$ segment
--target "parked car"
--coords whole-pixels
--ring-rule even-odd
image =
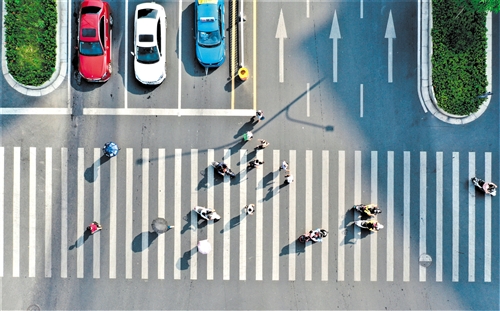
[[[224,0],[195,0],[195,29],[196,55],[199,62],[204,68],[219,67],[224,63],[226,57],[225,50],[226,45],[225,43]]]
[[[166,30],[167,24],[165,11],[162,6],[153,2],[148,3],[143,3],[136,6],[134,24],[134,66],[135,76],[138,81],[144,84],[151,85],[157,85],[163,82],[166,76]]]
[[[85,0],[81,3],[78,20],[78,38],[79,74],[85,79],[90,82],[106,82],[111,76],[112,71],[111,60],[111,47],[112,43],[111,32],[113,21],[109,4],[100,0]]]

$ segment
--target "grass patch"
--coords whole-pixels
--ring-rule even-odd
[[[5,27],[6,51],[6,55],[9,72],[15,80],[25,85],[38,86],[48,81],[55,70],[56,60],[56,39],[57,31],[56,27],[58,18],[56,0],[5,0],[6,14],[4,23]]]
[[[477,111],[479,107],[485,100],[477,97],[485,92],[488,84],[486,74],[486,51],[487,43],[486,30],[486,13],[479,13],[460,7],[454,0],[432,0],[432,9],[433,27],[431,32],[433,45],[432,66],[432,81],[437,101],[440,108],[449,113],[457,115],[469,115]]]

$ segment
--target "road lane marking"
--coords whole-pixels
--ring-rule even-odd
[[[142,151],[142,226],[141,230],[142,234],[142,246],[141,257],[142,261],[141,266],[141,279],[148,279],[149,240],[149,148],[143,148]]]
[[[364,108],[364,85],[362,84],[360,84],[360,117],[363,118]]]
[[[211,116],[251,116],[255,116],[255,109],[186,109],[158,108],[83,108],[83,115],[117,115],[140,116]],[[41,113],[45,115],[49,113]],[[7,109],[5,108],[0,108],[1,109]]]
[[[208,163],[209,168],[208,169],[208,176],[207,199],[207,208],[214,209],[214,169],[210,167],[212,162],[214,161],[214,149],[208,149],[207,153]],[[213,280],[214,276],[214,252],[212,251],[207,254],[207,280]],[[207,228],[207,239],[214,247],[214,234],[213,221],[208,221]]]
[[[436,282],[442,282],[443,256],[442,258],[443,250],[443,152],[437,152],[436,155],[436,259],[435,257],[436,265]]]
[[[386,259],[387,263],[386,267],[387,281],[392,282],[394,279],[394,151],[388,151],[387,154],[387,228],[386,232],[387,248],[387,252]]]
[[[411,246],[410,241],[410,191],[410,176],[411,172],[410,161],[410,151],[404,151],[404,169],[403,198],[403,207],[404,211],[403,228],[403,279],[404,282],[409,282],[410,278],[410,250]]]
[[[347,230],[345,222],[345,151],[339,149],[338,156],[338,166],[339,170],[338,175],[338,226],[339,230],[338,239],[338,265],[337,269],[338,275],[338,281],[345,281],[345,246],[344,241],[346,238]]]
[[[278,49],[279,55],[278,54],[279,59],[279,82],[282,83],[284,82],[284,39],[287,38],[287,34],[284,20],[283,15],[282,9],[281,8],[280,12],[277,29],[275,39],[276,37],[279,41],[279,51]]]
[[[452,155],[452,282],[458,282],[459,278],[459,216],[460,209],[459,196],[459,187],[460,183],[459,168],[459,152],[453,152]]]
[[[329,38],[334,40],[333,41],[333,81],[334,83],[338,81],[338,39],[341,39],[340,29],[339,27],[337,15],[335,10],[331,29]]]
[[[312,176],[313,166],[312,162],[313,160],[313,155],[312,150],[306,150],[306,158],[304,163],[306,168],[305,181],[305,185],[306,189],[305,194],[305,231],[313,229],[312,211],[313,207],[312,199],[313,187],[312,189],[313,181],[313,174]],[[305,252],[305,281],[312,281],[312,247],[310,247],[312,243],[311,241],[306,243]]]
[[[421,255],[427,253],[426,244],[426,239],[427,233],[426,228],[427,224],[426,220],[427,206],[426,207],[427,201],[426,202],[427,194],[427,153],[422,151],[420,153],[420,217],[420,222],[419,231],[420,235],[419,240],[419,254]],[[426,267],[422,265],[419,265],[419,282],[426,282]]]
[[[45,150],[45,277],[50,278],[52,269],[52,207],[52,184],[53,186],[52,177],[52,148],[48,147]]]
[[[101,148],[94,148],[94,158],[93,171],[94,177],[93,188],[94,192],[93,197],[94,198],[93,205],[93,217],[95,221],[101,223],[100,214],[100,200],[101,202],[100,193],[100,177],[99,170],[100,164]],[[100,278],[100,240],[101,234],[93,235],[93,278]]]
[[[21,166],[20,159],[21,161],[20,147],[14,147],[13,174],[13,277],[19,277],[20,262],[20,195],[21,197],[20,188],[20,170]]]
[[[476,169],[475,165],[476,161],[475,152],[469,152],[469,161],[468,165],[469,169],[468,176],[469,183],[468,192],[468,242],[468,282],[475,282],[475,220],[476,222],[475,215],[476,212],[475,207],[475,188],[474,184],[470,181],[472,177],[476,177]]]
[[[118,158],[114,157],[109,160],[110,164],[110,182],[109,191],[110,193],[109,202],[110,215],[109,226],[109,279],[116,279],[116,262],[117,240],[117,159]]]
[[[51,108],[29,107],[4,107],[0,109],[0,115],[72,115],[72,108]]]
[[[223,217],[226,221],[223,232],[223,280],[230,280],[230,256],[231,250],[230,246],[231,216],[230,209],[231,205],[230,196],[230,182],[231,176],[224,176],[223,191]],[[231,167],[230,159],[231,155],[230,149],[224,149],[224,161],[228,167]]]
[[[292,255],[296,253],[296,213],[295,182],[288,185],[289,199],[289,239],[290,243],[289,248],[289,281],[295,281],[296,260],[296,256]],[[289,167],[295,169],[296,167],[296,150],[289,150]]]
[[[29,277],[35,277],[36,261],[36,147],[30,147],[29,168],[29,247]]]
[[[67,53],[66,66],[67,70],[66,74],[67,80],[67,106],[68,110],[72,110],[71,107],[72,104],[71,99],[71,85],[72,75],[71,77],[72,60],[71,60],[73,48],[71,43],[72,42],[72,34],[71,27],[68,27],[68,25],[72,25],[73,21],[72,20],[72,1],[66,1],[67,9],[67,23],[68,23],[63,31],[66,31],[67,36],[66,37]],[[62,7],[63,8],[65,4],[61,3]],[[79,73],[77,72],[74,74],[79,75]]]
[[[166,220],[165,213],[165,148],[158,148],[158,187],[157,191],[158,207],[157,217],[152,218],[165,218]],[[158,241],[158,249],[157,260],[158,270],[157,275],[158,279],[163,280],[165,277],[165,234],[159,234],[157,239]]]
[[[354,176],[354,200],[355,204],[361,204],[362,182],[362,166],[361,151],[356,150],[354,156],[355,154]],[[361,245],[362,241],[361,236],[361,229],[357,226],[353,226],[354,230],[355,245],[354,246],[354,281],[361,281]]]
[[[4,213],[5,209],[4,202],[4,197],[5,193],[4,184],[5,173],[4,168],[4,147],[0,147],[0,215],[2,215],[0,222],[0,277],[4,277],[4,238],[5,218]],[[0,135],[1,137],[1,132]]]
[[[263,196],[263,167],[257,167],[254,169],[256,172],[256,199],[255,197],[256,213],[256,238],[255,236],[256,244],[256,254],[255,258],[256,266],[256,280],[260,281],[263,280],[263,239],[264,235],[263,224],[263,205],[261,199]],[[263,158],[263,150],[257,150],[256,158],[262,160]]]
[[[281,160],[280,157],[280,150],[273,150],[273,162],[272,166],[273,174],[273,191],[272,195],[273,211],[273,216],[272,257],[272,281],[279,281],[279,266],[280,246],[279,242],[280,224],[280,218],[279,220],[280,210],[279,186],[280,178],[280,171],[275,169],[276,168],[280,167]],[[274,185],[279,185],[275,188]]]
[[[85,227],[84,223],[85,219],[84,217],[85,213],[84,207],[85,201],[84,193],[85,182],[84,172],[85,173],[84,153],[85,155],[84,148],[78,148],[78,153],[77,188],[77,224],[76,231],[78,239],[76,243],[77,251],[77,278],[84,278],[84,241]]]
[[[133,169],[134,165],[133,158],[133,148],[127,148],[126,151],[126,228],[133,228],[133,195],[134,191],[133,186]],[[125,242],[126,264],[126,279],[131,279],[133,274],[133,270],[132,243],[132,239],[133,230],[125,230]]]
[[[239,280],[246,280],[246,272],[247,248],[246,244],[247,232],[247,218],[245,212],[240,212],[240,231],[239,246],[240,250],[239,263]],[[240,172],[239,176],[240,192],[240,206],[245,206],[247,203],[247,175],[246,171],[247,159],[247,149],[240,149]]]
[[[363,12],[364,8],[363,5],[363,3],[364,5],[363,0],[360,0],[360,18],[363,19]]]
[[[306,18],[309,18],[310,16],[310,0],[306,0]]]
[[[485,221],[484,238],[484,282],[491,282],[491,271],[492,243],[492,219],[491,200],[491,196],[485,196],[485,208],[484,217]],[[491,152],[485,152],[485,180],[491,180],[492,168],[492,156]]]
[[[322,153],[322,226],[325,230],[329,230],[329,150],[323,150]],[[329,245],[328,240],[326,243],[322,243],[321,263],[321,281],[328,281],[328,261]]]
[[[374,204],[378,204],[378,151],[371,151],[371,176],[370,201]],[[371,249],[370,247],[370,281],[377,281],[377,266],[378,262],[377,261],[378,247],[377,242],[378,242],[376,233],[370,236]]]
[[[198,214],[194,212],[190,212],[191,235],[191,242],[190,244],[191,248],[190,271],[190,277],[192,281],[197,279],[198,264],[197,259],[198,259],[197,255],[198,225]],[[191,149],[191,206],[193,207],[198,205],[198,193],[197,189],[198,177],[198,149]]]
[[[392,16],[392,10],[390,10],[385,34],[385,38],[388,39],[388,83],[392,83],[393,81],[393,41],[396,37],[396,36],[393,19]]]
[[[68,262],[67,264],[68,244],[68,219],[67,215],[68,203],[68,149],[66,148],[61,148],[61,226],[60,230],[61,234],[61,278],[67,278],[67,270]]]
[[[257,40],[257,0],[253,0],[253,22],[252,20],[253,40],[253,74],[253,115],[257,109]]]
[[[181,235],[179,229],[181,225],[181,210],[182,180],[182,149],[174,149],[174,180],[176,181],[174,187],[174,228],[178,228],[174,232],[174,259],[181,258]],[[181,270],[174,265],[174,279],[179,280],[181,277]]]

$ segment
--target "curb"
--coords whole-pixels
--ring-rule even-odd
[[[61,85],[65,78],[68,72],[68,33],[69,29],[68,20],[68,8],[67,1],[57,1],[58,21],[56,27],[57,34],[56,39],[57,48],[55,70],[50,79],[41,86],[27,86],[16,81],[8,71],[7,61],[6,57],[5,44],[2,44],[2,72],[5,79],[10,86],[21,94],[29,96],[43,96],[49,94]],[[2,12],[3,20],[5,21],[6,12],[4,0],[2,2]],[[3,24],[2,31],[2,42],[5,42],[5,27]]]
[[[487,97],[486,101],[480,106],[478,111],[467,116],[460,116],[449,114],[438,107],[434,92],[432,85],[432,65],[431,61],[432,51],[432,40],[430,30],[432,27],[432,0],[419,0],[418,11],[418,15],[420,19],[418,26],[418,45],[419,49],[417,66],[419,67],[418,74],[418,92],[421,103],[425,113],[429,112],[442,121],[451,124],[466,124],[476,120],[485,112],[490,102],[490,97]],[[492,13],[490,12],[486,16],[487,38],[486,74],[488,82],[487,91],[491,91],[492,79]]]

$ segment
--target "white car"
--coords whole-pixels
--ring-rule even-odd
[[[134,24],[134,67],[136,79],[143,84],[152,85],[157,85],[163,82],[166,76],[166,30],[167,24],[165,11],[163,7],[156,3],[153,2],[149,3],[143,3],[136,6]]]

